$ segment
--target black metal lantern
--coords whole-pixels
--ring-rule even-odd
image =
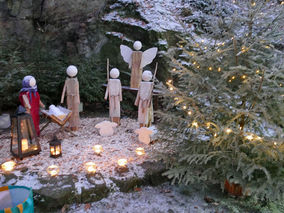
[[[61,141],[62,140],[59,140],[55,135],[54,139],[49,142],[50,146],[50,157],[56,158],[62,156]]]
[[[38,154],[41,150],[38,137],[37,136],[34,125],[31,115],[24,113],[19,113],[14,116],[11,116],[11,143],[10,150],[13,156],[17,158],[23,159],[25,157],[32,155]]]

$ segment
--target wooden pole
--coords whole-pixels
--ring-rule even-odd
[[[109,58],[107,58],[107,81],[109,81]]]
[[[155,79],[156,75],[158,66],[158,62],[156,62],[155,71],[154,70],[153,82]]]

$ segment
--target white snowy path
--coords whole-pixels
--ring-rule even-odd
[[[73,205],[65,212],[72,213],[139,213],[194,213],[225,212],[224,209],[219,209],[213,204],[208,204],[204,201],[203,196],[195,192],[189,195],[183,194],[181,188],[179,188],[168,184],[164,184],[157,187],[146,187],[139,189],[139,191],[128,193],[115,192],[109,195],[109,197],[105,198],[100,201],[88,204]],[[218,209],[219,211],[215,211]]]

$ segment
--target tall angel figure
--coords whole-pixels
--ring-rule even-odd
[[[119,79],[117,79],[119,76],[119,71],[117,68],[113,68],[110,72],[110,77],[112,78],[108,80],[108,83],[104,98],[106,101],[109,96],[109,114],[111,121],[117,123],[119,126],[120,122],[120,103],[122,100],[122,92],[121,83]]]
[[[152,79],[152,75],[151,71],[144,71],[142,75],[142,80],[143,80],[140,84],[139,88],[135,102],[135,105],[138,106],[138,121],[140,125],[140,127],[149,127],[151,124],[153,120],[153,109],[152,98],[152,94],[154,83],[149,81]]]
[[[120,45],[120,51],[123,58],[125,62],[129,64],[129,68],[131,68],[131,76],[130,87],[133,88],[139,88],[140,82],[141,82],[142,70],[145,66],[151,63],[156,56],[158,49],[155,47],[149,49],[145,51],[144,52],[140,51],[142,47],[142,43],[139,41],[135,41],[133,47],[136,50],[134,51],[130,48],[124,45]]]
[[[78,80],[76,76],[78,72],[77,68],[73,65],[69,65],[66,71],[68,76],[65,81],[65,82],[61,98],[61,103],[65,102],[64,101],[65,94],[66,92],[67,100],[67,105],[68,109],[72,111],[72,114],[69,121],[69,126],[72,131],[74,131],[78,130],[80,124],[79,109],[80,100],[79,89],[79,84]]]

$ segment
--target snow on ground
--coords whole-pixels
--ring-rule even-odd
[[[75,132],[76,136],[72,136],[69,132],[59,132],[58,137],[62,139],[62,157],[54,159],[50,157],[49,144],[48,142],[53,138],[54,132],[60,128],[57,124],[52,123],[45,129],[41,132],[40,143],[42,151],[37,155],[25,158],[21,161],[14,160],[17,162],[15,170],[11,172],[17,176],[22,176],[22,180],[16,183],[28,186],[32,183],[34,188],[41,188],[40,183],[35,180],[35,176],[47,178],[49,175],[46,170],[51,165],[57,165],[60,170],[58,175],[64,175],[75,174],[79,180],[76,184],[77,191],[80,193],[81,187],[88,188],[89,183],[85,180],[87,172],[84,163],[91,161],[97,165],[97,171],[103,176],[107,186],[113,183],[110,179],[110,177],[118,179],[132,177],[134,176],[139,177],[144,177],[144,171],[140,164],[147,159],[148,150],[152,149],[144,144],[139,143],[137,135],[133,132],[138,128],[138,123],[134,120],[127,118],[121,120],[121,125],[117,127],[114,135],[107,137],[100,136],[97,129],[95,129],[95,125],[100,122],[109,119],[105,118],[85,118],[81,120],[81,128]],[[10,151],[10,133],[1,135],[0,152],[0,164],[12,159]],[[122,158],[127,158],[129,171],[119,175],[116,170],[117,161]],[[100,157],[94,153],[92,147],[97,144],[101,144],[104,150]],[[137,156],[135,150],[138,147],[145,147],[146,156]],[[16,184],[14,178],[8,184]],[[23,174],[21,171],[25,168],[29,170]],[[97,184],[102,184],[99,179]]]
[[[164,184],[157,187],[149,187],[137,188],[135,192],[127,193],[116,192],[112,193],[106,198],[94,203],[86,204],[73,205],[65,212],[72,213],[94,213],[92,212],[101,213],[132,213],[136,212],[151,213],[172,213],[176,212],[181,213],[201,213],[217,212],[215,206],[207,204],[204,200],[204,196],[199,193],[194,192],[194,195],[187,195],[182,192],[180,188],[166,184]]]
[[[189,3],[186,3],[181,0],[119,0],[109,8],[115,11],[113,11],[101,18],[105,21],[115,21],[132,25],[140,27],[144,29],[153,30],[159,32],[164,32],[168,30],[175,31],[183,31],[185,27],[191,27],[189,26],[183,26],[181,23],[181,17],[179,16],[182,8],[189,7]],[[142,18],[149,23],[133,18],[125,17],[126,16],[114,10],[118,8],[121,7],[121,4],[126,5],[130,3],[135,4],[139,13]]]

